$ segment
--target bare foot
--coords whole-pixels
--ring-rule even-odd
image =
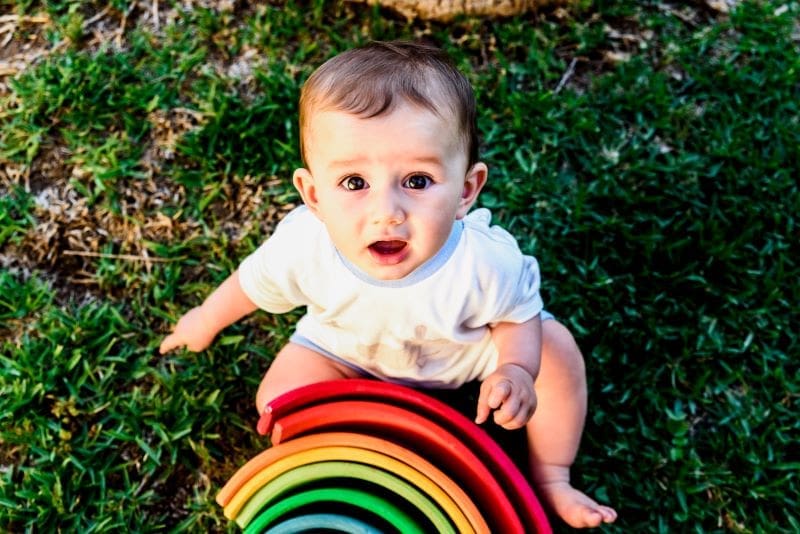
[[[574,488],[567,481],[554,481],[547,483],[541,483],[536,486],[542,497],[549,506],[561,519],[574,528],[596,527],[603,523],[610,523],[616,521],[617,513],[613,508],[599,504],[585,494]]]

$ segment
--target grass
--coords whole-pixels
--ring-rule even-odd
[[[29,43],[44,51],[0,87],[0,517],[5,531],[233,531],[212,498],[233,471],[265,446],[254,432],[253,397],[258,381],[299,315],[256,315],[230,328],[204,353],[155,354],[159,340],[185,309],[201,301],[270,231],[298,199],[287,180],[297,163],[296,96],[304,78],[325,58],[364,40],[424,37],[450,51],[477,87],[490,185],[481,199],[541,262],[547,306],[572,329],[587,358],[591,409],[574,481],[619,508],[620,520],[608,532],[763,532],[800,530],[800,461],[793,445],[800,437],[798,234],[800,148],[800,6],[795,2],[736,2],[728,15],[701,3],[599,1],[566,13],[554,10],[501,20],[460,19],[450,24],[407,22],[386,11],[320,2],[237,4],[235,12],[161,1],[159,24],[139,2],[3,2],[4,10],[19,16],[0,59]]]

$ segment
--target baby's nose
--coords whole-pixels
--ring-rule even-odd
[[[392,224],[394,225],[402,223],[405,219],[405,211],[400,200],[396,196],[392,191],[381,192],[376,194],[373,200],[373,222],[376,224]]]

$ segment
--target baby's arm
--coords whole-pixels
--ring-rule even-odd
[[[494,422],[507,429],[514,429],[523,427],[534,413],[537,403],[534,384],[539,372],[541,357],[541,321],[538,315],[523,323],[499,323],[492,328],[492,338],[499,353],[497,369],[483,381],[479,396],[476,423],[481,424],[487,419],[491,411],[495,409]]]
[[[222,329],[254,311],[257,307],[243,291],[240,286],[238,271],[235,271],[216,289],[207,297],[203,304],[190,310],[180,318],[172,333],[163,340],[159,349],[162,354],[179,347],[185,346],[191,351],[200,351],[208,347],[216,336]]]

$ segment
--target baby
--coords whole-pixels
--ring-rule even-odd
[[[543,310],[536,259],[522,254],[512,235],[490,223],[490,213],[483,208],[469,213],[487,179],[488,167],[479,161],[475,101],[470,84],[440,49],[408,42],[372,43],[332,58],[316,70],[303,87],[300,100],[300,144],[304,167],[294,171],[293,182],[304,203],[285,217],[268,240],[252,254],[199,306],[186,313],[160,345],[161,353],[183,346],[194,352],[205,349],[222,329],[259,308],[281,314],[303,305],[307,309],[289,342],[275,357],[259,387],[255,402],[260,414],[271,399],[306,384],[341,378],[368,377],[425,388],[455,388],[472,381],[481,381],[476,420],[480,424],[491,418],[506,429],[527,428],[531,478],[544,502],[571,527],[590,527],[616,520],[616,511],[596,502],[570,485],[570,467],[576,457],[586,413],[586,383],[583,359],[570,333]]]

